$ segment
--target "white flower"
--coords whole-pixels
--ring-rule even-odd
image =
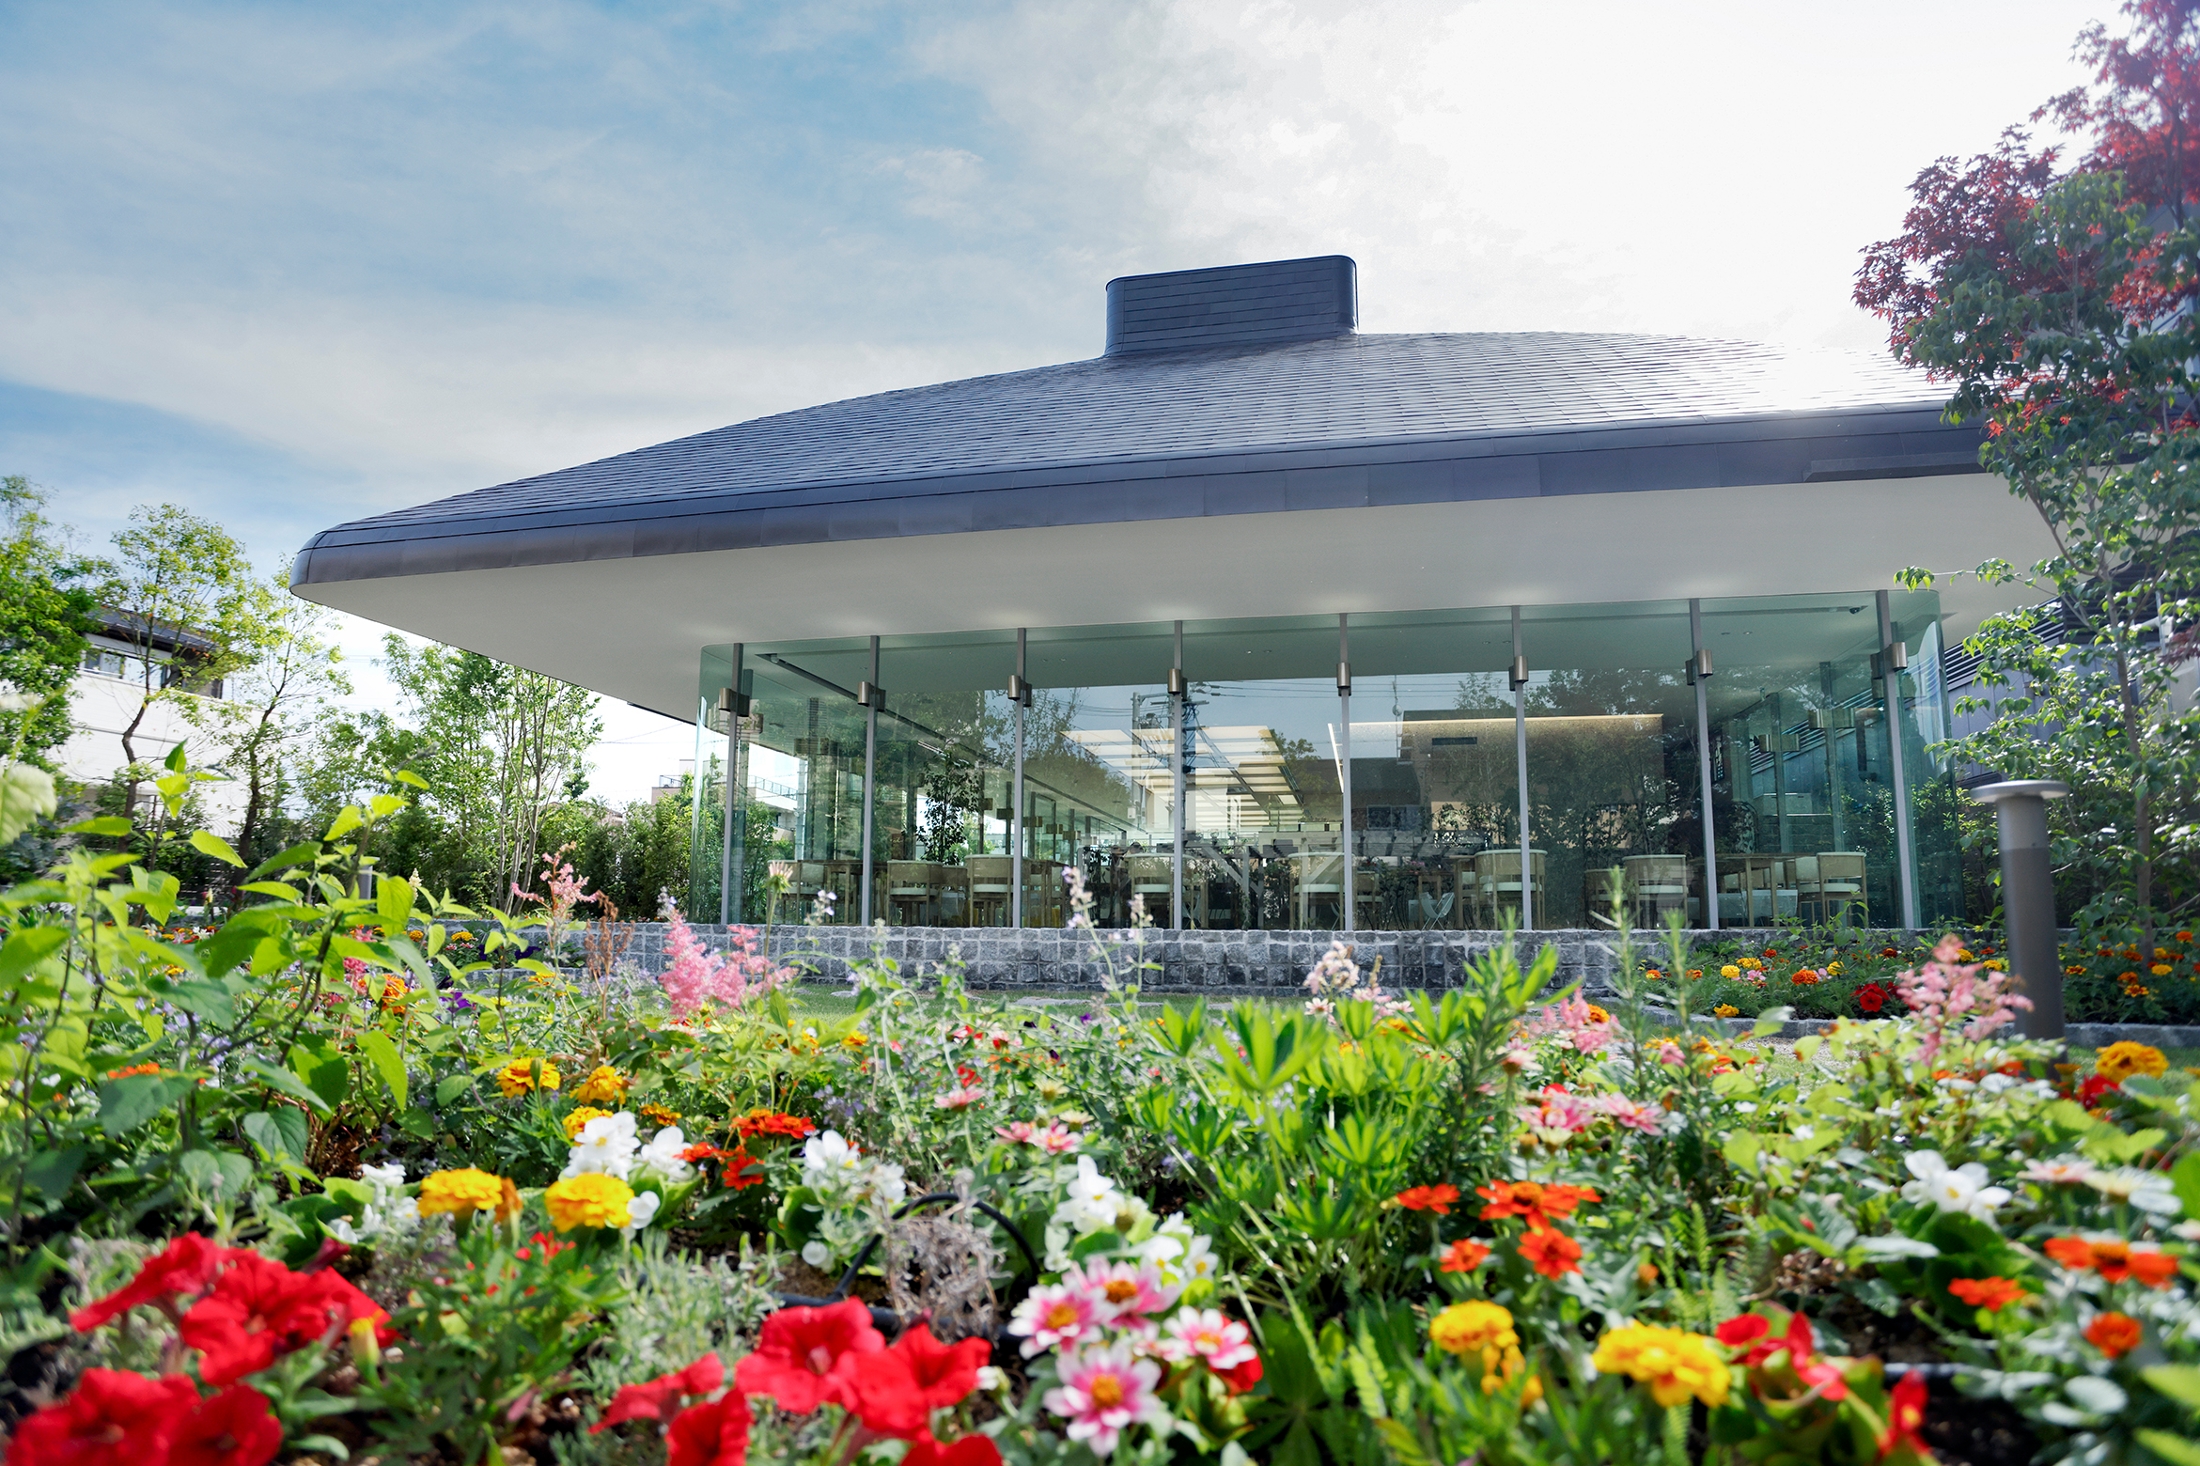
[[[1952,1169],[1937,1151],[1918,1151],[1905,1156],[1905,1164],[1915,1179],[1902,1187],[1903,1199],[1918,1203],[1929,1201],[1941,1210],[1961,1213],[1991,1223],[1995,1209],[2013,1197],[2006,1188],[1987,1185],[1989,1174],[1984,1166],[1976,1162]]]
[[[379,1195],[376,1199],[381,1199],[380,1194],[400,1190],[405,1184],[404,1168],[401,1162],[379,1165],[363,1165],[360,1172],[361,1180]]]
[[[1078,1172],[1067,1188],[1067,1195],[1055,1213],[1055,1220],[1065,1223],[1081,1233],[1101,1230],[1112,1225],[1123,1204],[1123,1198],[1112,1179],[1100,1174],[1090,1155],[1078,1157]]]
[[[804,1145],[802,1162],[805,1178],[812,1185],[835,1185],[860,1173],[865,1164],[860,1150],[834,1130],[827,1130],[820,1135],[810,1138]]]
[[[831,1252],[823,1242],[813,1240],[802,1248],[801,1255],[806,1264],[821,1271],[831,1259]]]
[[[595,1117],[588,1120],[573,1143],[568,1164],[560,1176],[567,1179],[583,1174],[598,1173],[611,1175],[623,1181],[629,1178],[638,1146],[635,1117],[628,1111],[612,1115]]]
[[[629,1239],[639,1230],[648,1226],[660,1209],[663,1199],[655,1192],[645,1190],[635,1194],[629,1205],[629,1222],[621,1231]]]
[[[638,1162],[643,1168],[655,1172],[673,1182],[685,1181],[691,1173],[691,1168],[680,1157],[687,1144],[680,1128],[675,1126],[660,1129],[652,1139],[639,1153]]]
[[[2112,1171],[2095,1171],[2083,1178],[2085,1183],[2110,1200],[2127,1202],[2142,1211],[2161,1216],[2174,1216],[2182,1210],[2182,1205],[2164,1174],[2131,1167],[2123,1167]]]
[[[906,1196],[907,1191],[903,1167],[897,1164],[879,1164],[874,1167],[870,1177],[869,1188],[874,1196],[890,1204],[899,1204]]]
[[[982,1392],[991,1393],[998,1390],[1007,1382],[1004,1372],[992,1365],[983,1365],[977,1371],[976,1388]]]

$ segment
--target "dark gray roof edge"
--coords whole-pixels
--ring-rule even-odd
[[[1006,470],[760,493],[740,493],[421,523],[343,525],[316,535],[293,563],[292,585],[869,539],[1310,510],[1730,486],[1808,483],[1850,477],[1894,478],[1966,472],[1981,435],[1976,429],[1944,422],[1937,407],[1906,404],[1717,420],[1686,420],[1489,437],[1379,442]]]

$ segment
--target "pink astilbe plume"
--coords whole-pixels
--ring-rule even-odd
[[[1594,1054],[1609,1046],[1614,1036],[1609,1020],[1599,1020],[1587,1000],[1573,998],[1558,1004],[1546,1006],[1521,1025],[1522,1036],[1534,1039],[1561,1034],[1578,1053]]]
[[[682,918],[677,908],[668,906],[666,914],[670,929],[667,938],[669,965],[660,980],[676,1017],[691,1016],[708,1003],[717,1002],[736,1008],[790,979],[791,969],[775,966],[757,946],[758,934],[754,928],[736,927],[729,930],[729,950],[723,954],[711,953]]]
[[[1958,938],[1948,934],[1936,945],[1931,959],[1917,969],[1897,973],[1894,983],[1922,1032],[1924,1043],[1915,1058],[1929,1064],[1959,1025],[1961,1038],[1981,1040],[2015,1020],[2017,1011],[2033,1008],[2030,998],[2007,989],[2015,979],[2012,973],[1986,970],[1982,964],[1960,965],[1957,960],[1964,950]]]

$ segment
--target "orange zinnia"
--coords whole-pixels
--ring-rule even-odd
[[[1513,1182],[1495,1181],[1478,1188],[1476,1193],[1489,1201],[1480,1214],[1485,1221],[1521,1216],[1532,1230],[1549,1230],[1552,1225],[1551,1218],[1569,1216],[1582,1202],[1600,1202],[1602,1197],[1593,1189],[1557,1183],[1545,1184],[1528,1181]]]
[[[1540,1274],[1555,1279],[1578,1270],[1582,1249],[1573,1239],[1554,1229],[1530,1230],[1518,1244],[1519,1254]]]
[[[1978,1278],[1959,1278],[1949,1284],[1949,1292],[1965,1303],[1997,1313],[2004,1307],[2021,1302],[2029,1296],[2017,1281],[1999,1277]]]
[[[1465,1273],[1475,1271],[1490,1255],[1490,1247],[1472,1239],[1459,1239],[1450,1244],[1440,1263],[1440,1271]]]
[[[2110,1311],[2099,1314],[2087,1327],[2084,1333],[2085,1338],[2111,1359],[2117,1358],[2135,1348],[2141,1340],[2142,1328],[2137,1320],[2123,1313]]]
[[[1395,1199],[1404,1209],[1418,1211],[1431,1211],[1439,1215],[1448,1215],[1451,1204],[1458,1200],[1459,1194],[1456,1188],[1446,1183],[1430,1186],[1417,1186],[1398,1193]]]
[[[2113,1283],[2133,1278],[2150,1288],[2166,1288],[2177,1274],[2177,1259],[2154,1248],[2136,1248],[2121,1239],[2090,1240],[2077,1237],[2049,1238],[2042,1249],[2058,1263],[2074,1270],[2097,1270],[2105,1281]]]

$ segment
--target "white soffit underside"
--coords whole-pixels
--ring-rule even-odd
[[[317,602],[668,713],[692,715],[700,647],[722,643],[1185,619],[1872,591],[1892,587],[1895,572],[1910,565],[1951,573],[1995,556],[2028,566],[2054,548],[2036,513],[1991,475],[1534,497],[917,536],[311,584],[298,591]],[[1952,638],[1967,634],[1982,616],[2031,597],[1944,574],[1938,585]]]

